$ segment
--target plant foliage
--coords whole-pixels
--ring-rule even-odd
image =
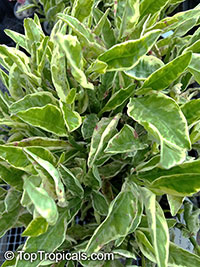
[[[200,47],[199,43],[200,5],[193,9],[170,16],[166,15],[174,9],[181,0],[155,1],[146,0],[108,1],[74,1],[40,1],[49,18],[58,12],[56,22],[49,37],[44,35],[38,15],[24,20],[25,35],[8,30],[5,31],[16,43],[16,47],[0,46],[0,63],[8,72],[0,71],[0,76],[9,92],[0,95],[0,122],[1,128],[0,151],[0,200],[0,237],[13,227],[22,226],[26,228],[23,235],[28,237],[22,249],[26,252],[44,251],[49,252],[67,251],[74,252],[85,252],[89,255],[94,252],[114,252],[115,261],[80,261],[81,266],[122,266],[120,258],[126,259],[125,266],[131,265],[134,258],[141,257],[143,266],[173,267],[178,266],[184,267],[200,266],[199,247],[194,238],[198,229],[198,220],[199,210],[184,201],[200,190],[200,160],[193,158],[189,152],[192,148],[199,151],[200,129],[200,101],[194,98],[200,88],[194,88],[194,83],[200,83]],[[175,244],[171,235],[174,227],[183,229],[194,246],[194,253],[190,253]],[[12,262],[5,262],[2,266],[64,266],[65,262],[53,263],[36,260],[32,262],[20,261],[18,254]],[[160,200],[166,193],[169,206],[168,212],[173,219],[168,218]],[[78,266],[78,261],[68,262],[68,266]],[[180,213],[184,214],[185,224],[180,222]]]

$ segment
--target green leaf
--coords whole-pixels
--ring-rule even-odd
[[[24,35],[14,31],[7,29],[5,31],[6,35],[7,35],[17,44],[23,48],[28,51],[26,41],[26,39]]]
[[[149,27],[148,31],[150,30],[159,29],[165,31],[163,32],[167,32],[171,30],[175,29],[185,21],[192,18],[198,18],[200,13],[200,10],[198,9],[191,9],[186,11],[177,13],[173,16],[169,17],[165,17],[165,18],[159,21],[150,28]]]
[[[106,216],[108,212],[108,203],[106,199],[103,194],[99,193],[101,192],[95,191],[93,190],[91,195],[93,207],[95,211],[96,211],[101,215]]]
[[[13,114],[15,114],[21,111],[25,111],[28,109],[36,107],[43,107],[48,104],[56,105],[57,107],[58,103],[58,102],[53,96],[50,92],[40,92],[36,93],[30,94],[27,95],[23,98],[18,101],[14,102],[10,107],[10,112]]]
[[[1,158],[10,164],[14,167],[18,168],[22,170],[25,170],[30,163],[29,162],[26,156],[22,150],[21,148],[14,147],[10,147],[2,145],[0,147],[0,158]]]
[[[200,185],[199,181],[200,173],[200,163],[199,159],[194,161],[184,163],[167,170],[157,167],[152,170],[144,172],[138,173],[138,178],[146,180],[151,183],[152,190],[157,190],[161,193],[164,192],[170,195],[175,196],[183,197],[194,194],[199,191]],[[182,185],[180,188],[180,184]]]
[[[128,105],[128,115],[145,127],[145,129],[159,141],[161,146],[161,154],[160,165],[164,168],[168,169],[173,166],[182,163],[186,157],[186,153],[187,149],[190,149],[190,142],[186,119],[183,115],[179,107],[174,100],[168,97],[161,93],[156,93],[152,92],[151,95],[139,98],[132,98]],[[167,111],[167,118],[166,115],[166,109]]]
[[[4,114],[5,114],[9,115],[9,109],[8,104],[5,98],[4,97],[3,93],[0,93],[0,108]]]
[[[117,125],[121,115],[119,114],[113,118],[102,118],[102,119],[97,125],[95,128],[92,138],[91,144],[88,161],[88,166],[90,167],[99,159],[104,156],[104,152],[103,152],[107,145],[107,143],[110,139],[115,134]]]
[[[4,212],[4,213],[0,215],[0,237],[4,236],[8,230],[14,227],[18,220],[20,213],[21,209],[21,205],[20,205],[19,201],[16,201],[12,207],[12,210],[9,209],[9,212]]]
[[[200,213],[200,209],[197,208],[193,206],[193,203],[187,202],[184,205],[184,219],[186,223],[186,225],[190,232],[194,235],[196,235],[199,230],[200,225],[199,218]]]
[[[100,35],[103,29],[103,28],[107,21],[108,14],[110,10],[110,8],[108,8],[104,14],[102,16],[93,30],[93,33],[96,35]]]
[[[168,170],[164,170],[160,168],[156,168],[150,171],[139,173],[138,176],[142,179],[149,180],[147,181],[151,182],[150,188],[156,192],[165,194],[170,194],[168,195],[183,197],[188,196],[198,192],[200,190],[200,186],[199,179],[200,175],[199,170],[200,162],[198,159],[197,161],[187,162],[180,165],[174,167]]]
[[[94,165],[90,168],[89,169],[88,173],[84,176],[84,184],[89,187],[93,189],[94,190],[98,190],[102,187],[102,183],[101,178],[99,174],[98,168]]]
[[[200,28],[198,27],[197,29],[191,37],[189,41],[189,42],[188,46],[191,47],[189,46],[195,43],[195,42],[199,40],[200,32]]]
[[[136,87],[135,85],[131,85],[124,89],[121,89],[115,93],[113,94],[104,107],[100,112],[100,114],[102,114],[107,111],[115,110],[118,107],[124,104],[124,102],[130,98],[133,95],[135,87]]]
[[[134,205],[135,205],[135,210],[136,208],[137,213],[133,222],[132,226],[129,231],[129,234],[134,233],[137,228],[140,224],[141,223],[144,205],[143,204],[143,198],[141,198],[141,192],[138,187],[134,184],[134,186],[132,190],[133,193],[136,198],[136,201]],[[125,237],[121,238],[118,238],[120,239],[116,240],[115,244],[118,248],[122,244],[125,239]]]
[[[195,42],[189,46],[185,49],[184,49],[183,53],[187,53],[188,51],[191,52],[195,53],[199,53],[200,51],[199,44],[200,46],[200,40],[199,40]]]
[[[178,37],[181,36],[185,36],[183,35],[187,34],[187,32],[195,26],[198,20],[198,17],[194,17],[196,18],[192,18],[187,20],[182,23],[176,28],[174,32],[174,36]]]
[[[27,211],[27,212],[22,213],[19,218],[18,222],[20,223],[18,224],[24,226],[22,227],[27,227],[32,220],[33,218],[31,214]]]
[[[145,210],[147,217],[149,227],[154,249],[155,250],[156,260],[159,267],[167,267],[168,265],[169,240],[169,236],[167,223],[163,212],[161,208],[157,202],[156,203],[156,198],[154,194],[146,188],[142,188]]]
[[[117,92],[113,94],[104,107],[100,112],[100,115],[107,111],[114,110],[118,107],[124,104],[124,102],[130,98],[133,95],[135,87],[136,87],[135,85],[131,85],[127,87],[128,88],[118,90]]]
[[[107,48],[109,48],[113,46],[116,42],[116,40],[114,30],[112,27],[111,23],[107,17],[101,33],[102,35],[102,37]],[[106,13],[104,13],[99,9],[98,9],[96,5],[93,9],[94,18],[99,25],[101,24],[101,22],[105,16]],[[107,10],[106,12],[108,12]]]
[[[7,193],[7,189],[6,191],[5,189],[1,187],[0,190],[0,200],[4,200]]]
[[[47,222],[51,225],[57,224],[56,223],[58,218],[58,214],[57,207],[54,201],[49,195],[43,188],[37,187],[31,182],[29,178],[26,178],[24,182],[24,189],[28,194],[29,197],[34,205],[36,210],[42,217],[46,219]]]
[[[65,9],[65,5],[63,1],[56,1],[56,2],[53,7],[50,1],[50,6],[47,11],[46,14],[46,20],[49,21],[54,22],[55,20],[55,16],[56,18],[57,13],[63,11]]]
[[[194,99],[192,100],[191,100],[184,104],[181,108],[182,111],[187,120],[189,126],[191,126],[195,123],[197,123],[200,119],[200,108],[199,110],[200,104],[200,99]]]
[[[140,5],[140,18],[142,18],[146,15],[152,14],[152,15],[159,11],[160,13],[162,9],[167,5],[169,1],[163,0],[157,0],[156,2],[153,0],[143,0]]]
[[[67,104],[60,102],[61,109],[63,114],[63,119],[64,117],[65,124],[69,132],[71,132],[75,130],[80,127],[80,126],[82,123],[82,119],[78,112],[71,110],[67,105]]]
[[[70,105],[73,104],[76,99],[76,89],[74,88],[72,88],[67,95],[66,99],[66,103]]]
[[[59,43],[60,47],[62,48],[67,58],[68,62],[68,63],[71,67],[71,70],[72,74],[76,80],[78,82],[85,88],[92,89],[94,88],[92,84],[88,82],[86,77],[82,69],[83,69],[82,49],[80,44],[76,36],[68,35],[62,36],[64,35],[59,35],[57,36]]]
[[[78,36],[82,38],[82,41],[83,39],[85,43],[94,42],[94,38],[90,31],[79,21],[75,18],[66,14],[58,13],[57,17],[67,23],[77,35]]]
[[[8,90],[9,87],[9,77],[7,73],[0,68],[0,76],[1,82],[5,85]],[[2,97],[2,93],[0,93],[1,95],[1,99]]]
[[[142,231],[138,230],[136,230],[135,234],[137,243],[143,255],[147,258],[153,262],[156,262],[157,263],[155,259],[155,251],[152,245],[146,236]]]
[[[79,198],[83,198],[84,191],[79,181],[73,174],[71,171],[61,164],[59,168],[59,172],[61,175],[61,179],[62,177],[63,182],[66,186],[66,189],[74,196],[78,196]]]
[[[3,162],[1,162],[0,165],[0,178],[13,188],[17,190],[22,191],[23,187],[23,182],[22,177],[24,174],[24,172],[20,170],[16,169],[9,165]]]
[[[52,105],[53,104],[49,104],[43,107],[31,108],[25,111],[21,112],[18,113],[17,116],[24,121],[29,124],[33,126],[35,126],[47,131],[55,134],[59,136],[66,136],[67,134],[63,117],[61,112],[57,107]]]
[[[175,219],[166,219],[168,226],[169,230],[170,228],[174,228],[177,223],[177,220]]]
[[[188,70],[189,70],[191,74],[193,74],[194,77],[196,81],[200,84],[200,68],[198,63],[200,59],[200,55],[195,53],[192,54],[192,59],[189,65]]]
[[[192,129],[190,136],[190,137],[192,144],[193,144],[200,140],[200,123],[198,122]]]
[[[45,160],[44,160],[33,153],[29,151],[31,150],[26,148],[23,150],[36,161],[40,166],[46,170],[53,179],[55,184],[55,188],[58,199],[58,205],[62,207],[66,205],[65,190],[58,171],[51,163]]]
[[[9,189],[4,201],[5,205],[5,211],[9,213],[10,212],[14,209],[16,208],[16,203],[18,203],[19,202],[21,197],[21,193],[15,190],[11,189]]]
[[[126,236],[131,228],[134,221],[136,215],[136,211],[134,205],[136,199],[132,191],[130,186],[121,191],[114,200],[110,203],[108,214],[106,218],[99,226],[95,231],[93,235],[89,241],[86,248],[86,253],[90,254],[94,252],[98,252],[103,246],[111,241],[121,237]]]
[[[182,266],[184,267],[199,266],[200,264],[200,257],[186,250],[179,247],[175,244],[171,242],[170,241],[169,257],[169,261],[168,266],[171,267],[178,267]]]
[[[171,267],[179,267],[181,266],[186,267],[195,266],[199,266],[200,261],[200,257],[194,254],[193,254],[186,250],[179,247],[175,244],[171,242],[170,241],[169,249],[169,253],[168,266]],[[157,263],[155,257],[155,253],[153,248],[151,244],[146,236],[143,232],[137,230],[136,233],[138,244],[143,254],[150,260],[155,263]]]
[[[149,187],[150,188],[156,192],[160,194],[169,194],[173,196],[183,197],[187,196],[191,196],[195,193],[197,193],[200,189],[200,185],[199,181],[200,175],[198,174],[186,173],[188,174],[176,174],[167,176],[163,176],[154,181]],[[180,189],[180,184],[183,185]]]
[[[46,220],[42,217],[38,217],[36,218],[30,222],[30,223],[21,235],[24,236],[28,236],[35,237],[45,233],[46,232],[48,228],[48,224]]]
[[[87,70],[87,74],[89,74],[93,72],[100,73],[98,74],[103,74],[105,73],[107,68],[107,64],[104,62],[97,59],[97,60],[93,62]]]
[[[81,129],[82,134],[84,139],[88,139],[91,138],[96,125],[97,125],[98,122],[98,118],[96,114],[90,114],[88,115],[87,115],[83,122]]]
[[[175,81],[185,70],[188,66],[191,60],[192,53],[188,53],[184,54],[176,58],[172,61],[167,64],[156,71],[150,76],[147,78],[142,86],[137,92],[137,94],[143,94],[153,89],[154,90],[161,90],[165,89],[171,85],[173,81]]]
[[[194,160],[196,161],[185,162],[181,164],[169,169],[170,170],[166,170],[159,166],[155,166],[155,168],[154,169],[138,173],[139,177],[142,179],[149,180],[147,181],[152,182],[162,177],[174,175],[179,175],[179,174],[187,176],[187,175],[192,174],[194,175],[192,176],[199,175],[200,173],[200,160]]]
[[[136,25],[138,21],[140,16],[139,5],[139,0],[129,0],[125,1],[121,0],[117,2],[117,14],[118,16],[118,11],[123,13],[121,24],[120,26],[119,37],[122,38],[128,35],[134,30],[134,26]]]
[[[59,213],[59,217],[56,224],[48,228],[47,232],[39,236],[35,237],[29,237],[26,242],[24,246],[23,250],[28,253],[35,252],[36,246],[39,252],[40,251],[44,251],[50,253],[55,251],[64,241],[66,237],[66,233],[67,225],[75,215],[78,211],[80,208],[80,200],[76,199],[78,200],[72,200],[72,202],[70,206],[72,208],[68,209],[61,209]],[[30,261],[20,260],[18,256],[17,260],[16,267],[30,267]],[[35,261],[31,263],[31,267],[36,267],[39,265],[40,261],[39,256]]]
[[[63,140],[56,139],[44,137],[31,137],[29,138],[23,139],[23,140],[10,143],[7,143],[4,145],[9,146],[28,147],[40,147],[38,146],[45,148],[45,146],[49,150],[65,149],[65,151],[69,151],[69,150],[73,149],[71,145],[67,141]]]
[[[103,179],[108,179],[114,177],[120,172],[121,172],[121,171],[126,164],[125,162],[117,161],[117,160],[110,163],[104,165],[99,168],[99,172],[100,176],[102,176]]]
[[[153,56],[145,56],[141,58],[137,65],[133,68],[129,70],[125,71],[125,74],[132,78],[136,79],[137,80],[145,80],[152,74],[160,68],[164,66],[164,63],[159,59]]]
[[[149,160],[141,163],[137,166],[136,167],[136,171],[140,173],[143,172],[148,171],[155,168],[156,167],[157,167],[160,161],[160,157],[161,156],[157,155],[153,157]]]
[[[114,249],[112,252],[115,254],[123,257],[137,260],[137,258],[135,254],[134,253],[127,250],[119,249]]]
[[[12,95],[13,99],[17,100],[21,98],[25,95],[23,90],[22,87],[22,79],[20,78],[22,73],[21,71],[15,63],[14,63],[10,69],[9,74],[9,89],[8,87],[11,97]]]
[[[72,12],[72,16],[76,18],[81,22],[83,22],[85,18],[87,18],[90,14],[92,9],[93,3],[94,5],[94,0],[75,0],[73,4]]]
[[[36,54],[37,70],[39,73],[43,73],[45,66],[45,65],[47,61],[49,45],[49,38],[47,35],[42,41],[40,44],[40,45],[37,49]],[[49,58],[48,59],[49,61]]]
[[[168,2],[172,5],[175,5],[180,3],[184,1],[185,0],[171,0]]]
[[[24,19],[24,25],[25,33],[27,44],[27,46],[30,52],[30,49],[33,43],[36,42],[40,43],[41,40],[45,37],[43,32],[41,28],[35,23],[33,19],[29,18],[25,18],[27,19]]]
[[[141,39],[128,41],[116,45],[112,47],[104,53],[99,56],[98,59],[108,64],[108,66],[107,71],[124,70],[128,70],[132,68],[139,62],[140,58],[146,54],[151,48],[155,43],[159,37],[161,33],[160,31],[152,31],[143,36]]]
[[[170,211],[172,216],[175,216],[181,207],[183,203],[184,197],[181,197],[170,195],[168,193],[167,198],[170,208]]]
[[[66,102],[66,97],[69,92],[70,89],[69,84],[66,73],[67,64],[66,63],[65,53],[64,52],[58,44],[54,46],[51,62],[51,70],[52,80],[58,95],[61,101]]]
[[[143,142],[138,137],[136,132],[132,127],[127,124],[124,125],[124,126],[118,134],[117,134],[109,141],[107,146],[105,150],[103,150],[107,153],[115,154],[120,153],[125,153],[132,152],[136,150],[140,150],[145,149],[148,145]]]

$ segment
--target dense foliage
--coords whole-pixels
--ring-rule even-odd
[[[11,227],[22,226],[26,228],[23,235],[28,237],[23,249],[27,252],[44,251],[48,252],[65,251],[75,252],[84,251],[89,255],[94,252],[114,252],[116,261],[99,262],[82,261],[81,266],[123,266],[120,259],[126,258],[125,266],[129,266],[136,257],[142,258],[142,266],[174,267],[179,266],[200,266],[200,253],[195,237],[199,228],[198,220],[199,212],[187,199],[200,190],[200,160],[194,158],[188,152],[193,148],[199,151],[200,129],[200,100],[194,98],[198,93],[195,83],[200,83],[200,29],[196,26],[200,24],[200,5],[193,9],[170,16],[166,16],[175,9],[180,0],[130,0],[108,1],[77,0],[69,1],[65,10],[57,14],[57,20],[49,37],[44,34],[37,15],[32,19],[28,18],[24,20],[25,35],[8,30],[6,32],[16,43],[16,47],[0,46],[0,63],[9,73],[0,70],[0,77],[10,93],[0,95],[0,122],[1,126],[0,155],[0,207],[0,236],[4,235]],[[184,235],[195,245],[193,254],[173,244],[173,226],[184,230]],[[4,262],[3,266],[27,267],[32,266],[64,266],[65,262],[53,263],[36,261],[20,261],[16,252],[16,260]],[[162,203],[163,195],[167,195],[170,210],[163,210]],[[68,262],[68,266],[77,266],[78,262]],[[180,220],[180,214],[184,215],[184,224]]]

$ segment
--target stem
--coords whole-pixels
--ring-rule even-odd
[[[84,150],[85,152],[85,148],[81,145],[80,145],[75,141],[74,137],[69,135],[68,138],[69,143],[75,148],[79,151],[83,152]]]
[[[141,258],[142,262],[142,267],[145,267],[146,265],[146,263],[144,255],[143,254]]]

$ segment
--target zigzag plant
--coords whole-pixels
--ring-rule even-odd
[[[16,48],[0,45],[0,62],[9,74],[1,70],[0,75],[9,93],[0,95],[0,123],[2,128],[0,151],[0,184],[10,189],[0,189],[0,237],[13,227],[22,226],[26,228],[23,235],[29,237],[22,249],[26,252],[44,251],[49,252],[69,251],[74,252],[85,252],[89,255],[95,252],[112,252],[116,256],[114,261],[78,261],[83,266],[123,266],[119,258],[126,258],[125,266],[131,266],[133,259],[139,256],[142,260],[142,266],[174,267],[179,266],[191,267],[200,265],[199,248],[194,237],[198,230],[198,211],[190,204],[186,203],[184,211],[180,209],[185,198],[191,196],[200,190],[200,161],[187,154],[193,148],[197,149],[200,138],[200,99],[191,99],[200,89],[191,87],[194,82],[200,83],[200,67],[198,63],[200,58],[199,27],[191,36],[187,33],[200,23],[200,7],[176,14],[170,17],[165,16],[181,0],[157,1],[149,0],[105,1],[77,1],[57,15],[58,20],[54,26],[50,36],[44,36],[38,16],[24,21],[25,36],[9,30],[5,31],[16,43]],[[177,246],[170,236],[174,226],[183,229],[194,246],[193,254]],[[1,266],[65,266],[65,261],[58,262],[40,261],[39,257],[32,262],[21,260],[16,251],[16,259],[6,262]],[[167,219],[159,201],[163,194],[167,194],[172,219]],[[184,213],[185,224],[180,224],[179,213]],[[78,266],[77,260],[67,262],[67,266]],[[170,30],[172,34],[165,38],[161,36]]]

